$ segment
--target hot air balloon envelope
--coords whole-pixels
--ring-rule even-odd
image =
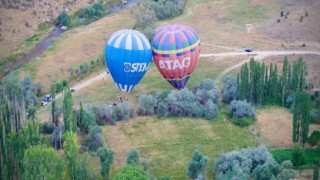
[[[105,57],[107,66],[113,79],[118,87],[121,91],[128,92],[132,91],[146,73],[149,67],[152,57],[151,46],[146,36],[138,31],[132,30],[122,30],[116,32],[112,34],[107,43],[105,49]]]
[[[183,25],[168,25],[158,29],[153,38],[152,43],[152,50],[154,61],[158,69],[162,75],[171,85],[177,89],[183,89],[187,82],[196,65],[197,65],[200,53],[200,41],[197,34],[193,28]]]

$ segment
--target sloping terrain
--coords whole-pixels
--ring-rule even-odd
[[[38,28],[38,24],[46,22],[51,22],[64,10],[72,12],[89,5],[89,0],[57,0],[53,1],[47,0],[34,0],[24,1],[2,0],[0,3],[0,47],[0,58],[4,57],[15,51],[20,44],[26,39],[33,36]]]

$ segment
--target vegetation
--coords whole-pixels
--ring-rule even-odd
[[[101,167],[101,173],[102,177],[106,177],[107,180],[109,176],[109,172],[111,168],[111,163],[112,165],[113,161],[114,152],[105,145],[106,146],[100,147],[97,151],[97,153],[100,158]]]
[[[230,105],[229,108],[229,115],[232,119],[230,120],[237,125],[241,126],[245,126],[250,125],[252,124],[256,114],[255,112],[255,108],[249,103],[248,103],[245,101],[239,101],[233,100]]]
[[[293,112],[293,142],[298,143],[302,146],[304,147],[305,143],[307,142],[309,129],[310,110],[311,106],[311,102],[310,98],[308,94],[303,92],[297,92],[295,95],[294,109]]]
[[[63,114],[64,126],[66,131],[70,131],[77,132],[77,125],[76,120],[75,113],[73,109],[73,104],[72,95],[70,90],[68,90],[64,92],[63,107]]]
[[[285,57],[282,71],[282,75],[279,75],[278,70],[277,64],[270,64],[269,67],[263,63],[255,61],[252,57],[249,64],[244,64],[241,68],[240,73],[237,78],[237,95],[240,100],[247,100],[247,101],[257,105],[269,105],[267,104],[276,105],[280,105],[290,107],[293,101],[289,99],[293,96],[292,92],[299,92],[304,90],[306,82],[305,77],[307,72],[307,68],[306,64],[301,57],[291,66],[288,61],[287,57]]]
[[[23,161],[23,166],[24,172],[22,177],[25,179],[33,179],[37,180],[46,179],[52,180],[57,179],[61,179],[62,176],[63,178],[64,169],[64,165],[63,161],[59,155],[53,148],[49,148],[38,145],[39,146],[32,146],[28,149],[25,151],[25,155]]]
[[[78,151],[77,138],[77,134],[74,133],[70,131],[63,134],[63,143],[64,153],[66,157],[66,162],[68,170],[70,177],[70,179],[77,179],[77,172],[78,164],[77,159]]]
[[[205,177],[205,174],[206,168],[208,164],[209,159],[208,157],[203,155],[199,152],[198,151],[194,151],[192,154],[192,159],[188,164],[188,169],[187,174],[190,179],[201,179],[201,177]]]
[[[315,132],[314,130],[308,139],[308,143],[312,146],[313,146],[317,145],[320,141],[320,131],[315,130]]]
[[[299,166],[303,165],[305,162],[305,158],[304,149],[299,145],[295,145],[292,150],[291,155],[291,160],[294,166],[298,167]]]
[[[71,19],[67,12],[66,11],[62,11],[60,15],[58,17],[56,21],[57,26],[58,25],[61,25],[69,27],[73,24],[71,24]]]
[[[231,101],[236,100],[237,96],[237,79],[233,76],[228,75],[223,78],[223,82],[222,95],[223,102],[229,104]]]
[[[292,165],[290,161],[285,161],[280,165],[274,160],[272,156],[265,147],[259,147],[257,148],[247,149],[243,149],[240,151],[234,151],[224,154],[215,162],[214,169],[215,175],[215,179],[231,179],[235,178],[244,179],[250,179],[250,177],[254,179],[270,179],[272,177],[276,179],[286,179],[288,180],[294,178],[296,172],[292,169]]]
[[[142,170],[138,167],[130,166],[131,165],[127,165],[120,169],[120,170],[117,175],[116,175],[114,179],[117,180],[129,180],[133,179],[146,180],[148,179],[147,173]]]
[[[293,151],[292,149],[274,149],[276,150],[272,150],[271,152],[275,159],[278,163],[281,163],[286,160],[291,160]],[[313,161],[320,158],[320,153],[319,149],[305,149],[304,152],[304,165],[311,165],[315,162]]]
[[[136,166],[138,167],[140,164],[140,154],[139,150],[135,149],[130,150],[127,154],[127,159],[126,163],[127,165]]]

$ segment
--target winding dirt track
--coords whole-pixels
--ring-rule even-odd
[[[320,55],[320,52],[314,51],[301,51],[295,50],[297,51],[257,51],[248,53],[246,52],[232,52],[205,54],[201,54],[200,57],[220,57],[241,56],[246,56],[247,59],[245,61],[241,61],[241,62],[226,69],[216,78],[216,81],[221,81],[224,76],[230,71],[239,67],[243,64],[250,61],[250,58],[254,57],[255,60],[259,60],[259,61],[268,56],[279,55],[301,54],[309,54]],[[105,78],[106,79],[108,75],[106,71],[103,72],[98,75],[78,84],[72,87],[75,91],[77,91],[88,86],[97,81],[101,80]],[[212,46],[216,46],[221,47],[228,49],[237,50],[237,49],[229,47],[227,47],[216,45],[204,43],[201,44]],[[56,98],[58,98],[63,97],[61,93],[56,96]]]

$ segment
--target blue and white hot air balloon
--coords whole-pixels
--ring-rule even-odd
[[[107,43],[105,49],[105,57],[107,66],[113,79],[120,90],[124,92],[131,92],[134,88],[139,82],[148,70],[150,63],[152,59],[152,52],[150,43],[146,36],[140,32],[135,30],[121,30],[112,34]]]

